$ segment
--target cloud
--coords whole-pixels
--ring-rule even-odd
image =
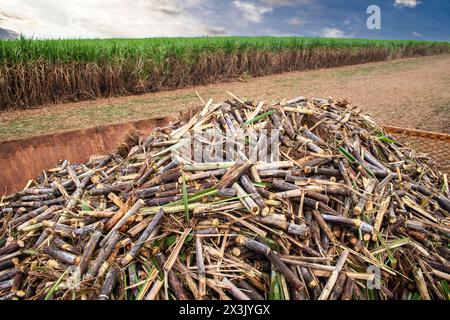
[[[294,17],[296,18],[292,18],[287,21],[288,23],[289,24],[293,26],[299,26],[305,24],[305,21],[302,19],[298,18]]]
[[[7,1],[2,4],[0,15],[2,19],[2,28],[38,38],[81,38],[140,37],[163,36],[197,36],[224,33],[218,26],[212,28],[203,22],[191,9],[202,5],[201,0],[136,0],[131,7],[128,0],[73,0],[69,2],[65,2],[58,0],[22,0],[20,1]]]
[[[322,37],[329,38],[340,38],[351,37],[351,35],[346,35],[343,31],[336,28],[332,28],[326,27],[327,28],[323,28],[320,32],[316,33],[317,34]]]
[[[419,3],[420,5],[420,1],[416,0],[395,0],[395,6],[402,7],[404,7],[415,8]]]
[[[412,34],[413,36],[418,37],[422,37],[422,34],[419,33],[415,31],[413,31]]]
[[[312,3],[314,1],[312,0],[262,0],[262,3],[267,6],[273,7],[282,6],[294,6],[299,5]]]
[[[315,0],[260,0],[256,2],[237,0],[233,1],[233,6],[238,9],[245,18],[249,21],[254,23],[258,23],[263,20],[264,14],[272,12],[274,8],[278,7],[293,6],[298,6],[311,3]],[[294,18],[287,22],[290,24],[297,26],[304,23],[298,19]]]
[[[234,2],[233,0],[233,6],[239,10],[245,18],[251,22],[256,23],[258,23],[262,21],[263,17],[264,14],[272,11],[273,9],[271,7],[259,6],[253,3],[246,1],[235,0]]]
[[[224,28],[213,27],[209,27],[205,30],[207,30],[207,34],[212,35],[227,35],[228,33],[228,31]]]

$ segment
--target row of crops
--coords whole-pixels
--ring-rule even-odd
[[[107,39],[75,40],[40,40],[24,39],[0,41],[0,110],[11,108],[27,108],[42,104],[65,102],[112,96],[150,92],[235,79],[243,74],[258,76],[289,71],[331,67],[414,56],[440,54],[450,52],[450,44],[445,42],[373,40],[359,39],[337,39],[289,37],[204,37],[198,38]]]

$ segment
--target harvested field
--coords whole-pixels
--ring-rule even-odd
[[[298,98],[269,105],[235,97],[223,103],[207,102],[195,112],[186,112],[181,119],[166,127],[153,130],[149,136],[119,148],[109,156],[94,158],[83,164],[71,164],[65,161],[46,172],[20,192],[2,199],[0,234],[0,299],[47,299],[152,300],[175,299],[306,300],[377,300],[448,299],[449,218],[450,204],[447,176],[436,169],[431,160],[395,141],[366,114],[342,101]]]
[[[256,77],[290,71],[326,68],[408,57],[450,53],[450,45],[446,43],[421,41],[391,41],[355,39],[332,39],[285,37],[224,37],[222,38],[190,38],[127,40],[32,40],[0,41],[0,110],[11,108],[25,109],[39,105],[85,100],[94,98],[138,94],[232,80],[244,75]]]
[[[320,70],[285,73],[257,78],[243,78],[239,81],[188,88],[171,91],[72,103],[46,106],[38,109],[24,110],[12,110],[0,113],[0,140],[8,140],[50,133],[139,120],[162,116],[196,106],[199,100],[195,90],[205,99],[212,98],[217,102],[227,98],[226,91],[230,91],[240,96],[248,96],[268,102],[279,100],[287,96],[292,96],[299,92],[310,98],[330,95],[336,99],[347,99],[373,116],[379,124],[432,131],[450,133],[450,55],[437,56],[405,59]]]

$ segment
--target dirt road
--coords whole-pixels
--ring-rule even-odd
[[[206,100],[212,98],[216,101],[227,98],[226,89],[239,96],[270,101],[302,95],[310,98],[331,96],[336,99],[346,99],[374,116],[381,124],[450,133],[450,55],[408,59],[338,68],[303,72],[295,72],[205,86],[136,96],[114,98],[52,106],[48,106],[32,110],[0,113],[0,140],[5,140],[78,128],[84,128],[103,124],[116,123],[153,117],[182,110],[200,103],[195,90]]]

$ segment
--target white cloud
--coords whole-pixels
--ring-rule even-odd
[[[314,0],[262,0],[262,3],[266,5],[271,7],[280,6],[291,6],[304,4],[308,4],[312,2]]]
[[[416,0],[395,0],[395,6],[404,7],[415,8],[419,3],[420,5],[420,1]]]
[[[418,37],[422,37],[422,34],[419,33],[415,31],[413,31],[412,34],[413,36]]]
[[[261,0],[252,2],[248,1],[236,0],[233,2],[233,6],[238,9],[245,18],[249,21],[254,23],[258,23],[262,21],[265,14],[273,11],[274,8],[278,7],[293,6],[297,6],[311,3],[315,0]],[[294,25],[299,25],[304,23],[299,19],[293,18],[288,21],[289,24]]]
[[[287,21],[288,23],[289,24],[295,26],[299,26],[304,24],[305,22],[304,20],[296,17],[294,18],[292,18]]]
[[[263,17],[264,14],[272,11],[272,8],[263,6],[259,6],[253,3],[245,1],[244,1],[237,0],[233,1],[233,6],[237,8],[247,20],[254,23],[258,23],[262,21]]]
[[[323,28],[319,33],[319,34],[321,37],[332,38],[341,38],[348,37],[343,31],[336,28],[330,28],[326,27],[328,28]]]
[[[0,10],[0,17],[2,17],[2,27],[29,36],[44,38],[127,37],[174,36],[193,36],[222,33],[225,31],[219,27],[211,28],[200,21],[198,17],[192,14],[188,9],[200,5],[200,0],[135,0],[131,6],[128,0],[72,0],[67,2],[58,0],[15,0],[13,1],[3,1]]]

